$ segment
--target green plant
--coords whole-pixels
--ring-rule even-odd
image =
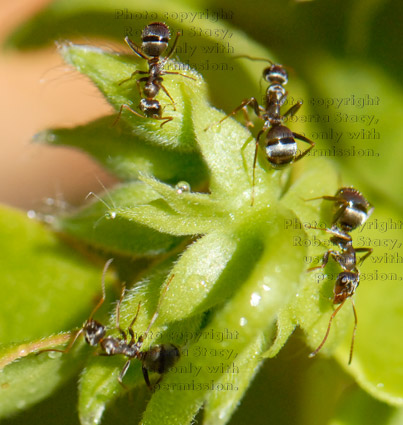
[[[221,118],[223,114],[210,106],[203,77],[193,71],[183,71],[195,77],[196,81],[175,76],[164,81],[176,104],[176,111],[169,112],[175,119],[161,128],[158,121],[142,119],[124,111],[118,126],[113,128],[114,115],[77,128],[49,130],[38,135],[36,140],[51,144],[77,147],[89,153],[121,179],[122,183],[74,214],[56,216],[51,230],[29,220],[17,212],[4,209],[1,217],[4,223],[5,286],[24,307],[38,297],[46,314],[38,324],[33,320],[38,310],[21,309],[10,305],[4,312],[4,324],[13,317],[18,325],[9,331],[1,352],[3,404],[0,410],[5,417],[45,397],[85,364],[79,383],[79,412],[81,424],[99,423],[106,406],[126,391],[116,381],[125,359],[97,357],[81,342],[68,355],[34,354],[37,350],[56,346],[70,338],[69,332],[38,339],[64,329],[69,330],[83,322],[90,312],[93,297],[100,292],[100,275],[73,250],[55,236],[53,231],[73,238],[75,244],[105,258],[116,257],[116,270],[121,281],[142,281],[132,287],[122,303],[121,326],[127,328],[141,300],[142,305],[135,332],[144,332],[158,303],[161,287],[169,275],[175,274],[168,292],[162,301],[159,318],[152,330],[159,341],[176,343],[184,349],[176,370],[165,375],[160,390],[152,395],[141,418],[145,424],[163,423],[176,424],[190,423],[203,406],[204,423],[226,424],[265,358],[276,356],[298,324],[310,348],[316,347],[323,337],[331,310],[332,277],[318,283],[319,276],[306,273],[307,259],[320,256],[326,248],[313,241],[324,238],[320,231],[304,230],[303,223],[330,222],[330,205],[307,203],[303,199],[334,193],[338,186],[338,169],[329,161],[312,156],[282,171],[272,170],[261,157],[258,162],[255,205],[250,206],[253,151],[253,136],[234,119],[205,132],[206,125]],[[376,280],[375,273],[387,276],[381,287],[360,286],[359,325],[353,364],[347,367],[352,315],[347,305],[337,319],[323,352],[333,352],[338,362],[372,395],[393,405],[402,404],[401,374],[402,342],[396,337],[399,321],[403,321],[399,301],[401,289],[398,264],[391,264],[385,272],[372,262],[361,267],[368,280]],[[62,43],[59,49],[65,60],[93,81],[117,111],[123,103],[134,104],[135,84],[118,85],[141,64],[132,58],[109,53],[93,47]],[[349,82],[359,94],[358,81],[366,76],[363,85],[377,80],[378,74],[364,71],[354,81],[354,73],[329,59],[325,65],[318,64],[317,90],[331,98],[337,95],[337,81],[350,74]],[[382,420],[391,416],[397,421],[399,413],[357,390],[353,397],[363,413],[367,406],[375,407]],[[147,396],[139,362],[133,362],[125,379],[126,385]],[[399,209],[393,192],[391,209],[375,202],[378,221],[398,220]],[[265,50],[235,32],[239,48],[260,56],[269,56]],[[249,75],[258,66],[247,64],[236,75],[252,85]],[[358,188],[371,185],[371,176],[363,183],[349,170],[345,173]],[[332,420],[341,420],[350,407],[348,398]],[[174,186],[182,180],[190,182],[191,192],[182,192]],[[317,400],[316,390],[323,385],[318,379],[311,386],[304,384]],[[64,17],[63,2],[57,2],[52,12]],[[366,229],[359,236],[377,238],[376,229]],[[114,327],[114,311],[104,315],[104,322]],[[303,131],[320,132],[319,126],[305,124]],[[388,239],[399,241],[399,231],[388,231]],[[50,22],[46,12],[33,26]],[[108,299],[117,298],[117,292],[109,285]],[[140,398],[128,402],[144,408],[145,402]],[[380,181],[371,192],[379,200]],[[387,161],[380,155],[377,166],[383,168]],[[327,373],[338,366],[329,362],[326,366]],[[330,266],[328,272],[337,273],[337,267]],[[98,11],[110,6],[97,4]],[[78,22],[84,19],[73,13]],[[379,303],[381,295],[387,302]]]

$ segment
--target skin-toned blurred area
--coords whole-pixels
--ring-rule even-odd
[[[47,128],[68,127],[83,124],[93,119],[113,112],[94,86],[84,77],[63,63],[54,44],[44,49],[36,51],[20,52],[0,49],[0,111],[2,119],[0,143],[1,147],[0,166],[0,202],[25,209],[34,208],[40,209],[44,198],[57,198],[75,204],[82,203],[89,191],[102,191],[102,184],[107,186],[113,179],[83,153],[69,149],[41,145],[32,142],[32,137],[38,132]],[[48,0],[17,0],[2,3],[0,10],[0,39],[1,45],[12,30],[46,4]],[[89,42],[84,37],[81,43]]]

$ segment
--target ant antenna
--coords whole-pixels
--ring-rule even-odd
[[[318,347],[311,353],[309,354],[309,358],[311,358],[315,356],[321,349],[325,343],[328,337],[330,330],[332,322],[334,318],[343,306],[345,302],[345,300],[343,300],[343,301],[336,309],[332,314],[329,320],[328,327],[325,335],[322,341]],[[350,355],[351,357],[351,352]]]
[[[93,320],[93,316],[102,305],[105,300],[106,297],[105,292],[105,279],[106,273],[110,265],[114,259],[110,258],[106,263],[103,269],[102,276],[102,296],[100,300],[91,313],[89,317],[88,322]]]
[[[155,322],[158,317],[161,304],[165,296],[169,286],[173,279],[175,275],[173,274],[169,279],[160,297],[160,299],[155,312],[154,315],[153,315],[148,327],[143,336],[144,340],[146,338],[148,333],[152,326]]]
[[[354,316],[355,321],[354,326],[351,343],[350,347],[350,351],[348,365],[350,365],[352,361],[354,344],[356,331],[358,322],[357,312],[356,311],[354,303],[352,298],[350,298],[351,300]]]
[[[234,58],[245,58],[250,60],[259,61],[264,61],[270,63],[272,65],[275,63],[271,61],[272,60],[266,58],[254,57],[247,55],[235,55]]]

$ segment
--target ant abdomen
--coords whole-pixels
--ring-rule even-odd
[[[142,363],[144,368],[152,372],[156,372],[160,374],[164,374],[172,367],[176,364],[180,357],[180,351],[178,347],[169,343],[165,343],[167,344],[162,344],[153,346],[147,351],[141,353],[142,355]]]
[[[170,33],[169,29],[165,23],[159,22],[153,22],[146,26],[142,32],[141,38],[142,40],[142,50],[146,55],[154,57],[159,57],[165,51],[168,46],[168,43],[170,39]]]
[[[336,214],[339,211],[343,211],[338,219],[338,223],[341,228],[347,231],[353,230],[364,223],[372,212],[373,209],[370,204],[359,191],[351,187],[342,187],[337,192],[335,196],[336,200],[335,205]]]
[[[273,167],[278,168],[290,164],[295,159],[297,152],[297,145],[293,136],[293,132],[282,124],[271,128],[267,134],[266,141],[266,152],[268,160]]]

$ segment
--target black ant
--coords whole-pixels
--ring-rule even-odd
[[[161,88],[169,98],[175,111],[175,104],[173,99],[163,84],[163,75],[174,74],[195,80],[195,78],[173,71],[165,71],[164,67],[169,58],[174,54],[180,33],[178,31],[174,42],[168,54],[161,60],[162,53],[167,49],[170,38],[170,32],[168,27],[165,23],[159,22],[153,22],[146,26],[142,32],[141,38],[142,42],[141,47],[137,46],[129,37],[125,36],[125,41],[132,50],[136,54],[148,62],[148,71],[135,70],[130,77],[120,82],[119,85],[131,80],[136,74],[148,75],[136,80],[137,87],[141,97],[139,108],[144,115],[138,113],[126,104],[121,105],[119,113],[115,121],[115,124],[119,119],[123,109],[126,109],[135,115],[144,118],[151,118],[159,120],[165,120],[161,123],[161,127],[168,122],[174,119],[172,116],[162,116],[162,108],[160,103],[156,98]],[[145,82],[144,88],[141,89],[140,83]]]
[[[340,265],[343,270],[338,276],[334,288],[333,304],[339,304],[330,317],[326,333],[321,343],[308,357],[313,357],[318,353],[325,343],[328,337],[333,319],[343,306],[348,297],[351,299],[355,321],[353,333],[351,342],[349,360],[348,365],[352,360],[355,335],[358,321],[355,306],[352,298],[359,284],[360,280],[356,257],[356,252],[367,252],[364,256],[360,258],[359,263],[361,263],[373,252],[372,248],[354,248],[352,242],[351,236],[345,231],[338,229],[335,225],[330,229],[311,227],[313,229],[322,230],[332,235],[330,241],[339,247],[341,251],[328,250],[324,255],[321,265],[308,269],[308,271],[312,271],[316,269],[324,268],[328,262],[330,256]]]
[[[148,327],[144,334],[139,337],[136,342],[133,327],[140,310],[141,303],[140,302],[135,315],[126,331],[120,327],[120,307],[125,291],[125,287],[123,287],[120,299],[116,306],[116,328],[120,332],[121,337],[106,336],[107,328],[99,322],[92,318],[105,301],[105,275],[107,270],[113,259],[109,259],[104,266],[102,278],[102,297],[91,313],[90,316],[76,333],[68,345],[64,350],[54,349],[41,350],[40,352],[57,351],[65,354],[68,353],[80,335],[84,332],[84,338],[87,343],[92,346],[100,346],[101,351],[98,355],[107,356],[122,355],[128,358],[119,375],[118,380],[121,385],[126,388],[123,383],[123,379],[130,365],[132,359],[136,358],[142,362],[142,370],[145,381],[150,390],[153,390],[149,378],[148,371],[156,372],[162,375],[169,370],[180,358],[180,353],[179,348],[172,344],[162,344],[153,346],[148,350],[144,351],[140,351],[151,327],[157,319],[161,302],[174,275],[172,275],[165,287],[156,310],[152,317]],[[157,383],[163,378],[161,376]],[[129,334],[130,340],[127,339]]]
[[[344,231],[349,232],[364,224],[365,222],[373,212],[374,208],[365,198],[360,192],[352,187],[342,187],[336,192],[335,196],[324,196],[308,199],[309,201],[320,199],[329,200],[335,202],[335,212],[333,218],[332,226],[336,225]]]
[[[280,111],[286,100],[288,93],[284,87],[288,81],[288,74],[283,65],[275,64],[270,60],[245,56],[240,56],[253,60],[261,60],[269,62],[271,65],[263,70],[263,78],[270,83],[266,91],[265,102],[265,107],[260,106],[257,100],[253,97],[243,100],[241,104],[230,113],[220,120],[216,125],[218,125],[242,109],[247,120],[246,126],[253,126],[249,118],[246,107],[251,106],[258,118],[262,119],[264,123],[263,127],[256,136],[255,149],[253,164],[252,195],[251,206],[254,202],[255,173],[260,136],[267,130],[265,142],[265,149],[266,157],[270,164],[275,168],[280,168],[297,161],[301,159],[315,146],[314,142],[302,135],[291,131],[290,129],[283,125],[284,119],[289,116],[293,116],[299,109],[303,103],[298,102],[282,115]],[[305,151],[298,154],[296,138],[311,145]],[[207,131],[214,123],[204,130]]]

